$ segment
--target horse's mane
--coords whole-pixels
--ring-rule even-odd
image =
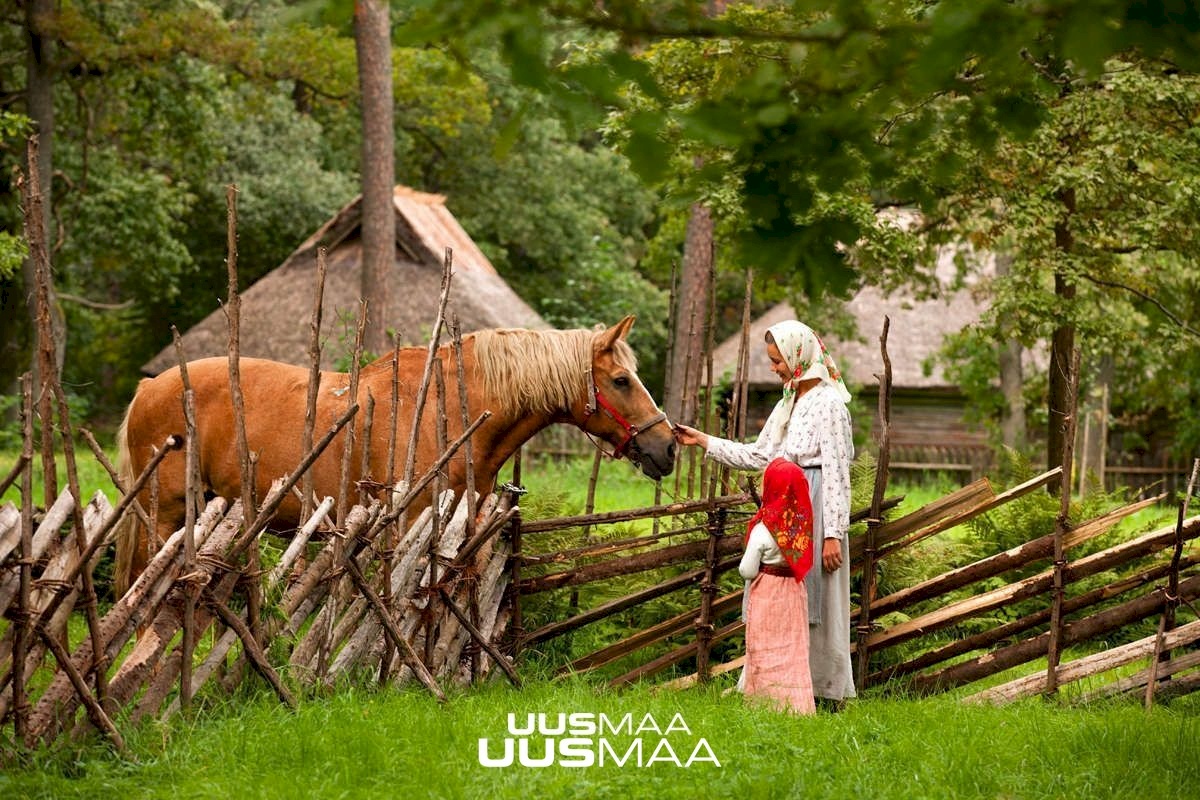
[[[594,340],[605,331],[583,329],[538,331],[523,329],[494,329],[474,333],[476,366],[488,395],[501,399],[504,413],[552,413],[566,407],[589,391],[586,372],[591,368]],[[636,372],[636,356],[624,340],[616,340],[613,351],[615,360],[623,368]]]

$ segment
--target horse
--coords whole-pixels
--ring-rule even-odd
[[[474,420],[485,408],[492,414],[470,437],[475,486],[483,495],[491,491],[501,467],[523,443],[553,423],[573,424],[595,440],[607,441],[615,458],[626,456],[654,481],[673,472],[675,444],[671,425],[637,376],[635,355],[625,339],[636,318],[629,316],[610,328],[559,330],[494,329],[462,336],[461,348],[468,415]],[[307,406],[308,368],[248,357],[239,360],[246,437],[250,451],[257,454],[255,496],[265,497],[272,482],[299,466]],[[196,447],[203,492],[233,500],[242,496],[228,358],[214,357],[187,362],[187,373],[195,400]],[[168,437],[185,431],[182,375],[178,366],[140,382],[118,432],[119,470],[128,487]],[[118,533],[114,583],[122,595],[149,561],[151,541],[163,542],[185,523],[185,458],[182,449],[169,452],[158,467],[156,532],[151,538],[135,515],[127,515]],[[388,445],[392,410],[393,358],[391,353],[361,368],[355,398],[363,410],[372,396],[375,404],[366,475],[361,473],[365,413],[355,414],[349,485],[390,488],[399,477],[388,472]],[[404,465],[417,394],[428,354],[427,347],[398,349],[398,396],[394,464]],[[348,408],[349,374],[322,370],[317,395],[315,432],[327,431]],[[338,497],[346,435],[343,428],[310,468],[314,495]],[[439,351],[444,382],[447,441],[453,441],[464,433],[456,356],[444,344]],[[436,403],[427,401],[421,413],[414,476],[422,475],[438,458]],[[463,492],[468,468],[463,448],[444,466],[448,488]],[[282,531],[299,526],[300,501],[288,496],[278,510],[271,526]],[[410,507],[418,511],[433,500],[429,491]],[[145,487],[137,498],[149,509],[151,490]]]

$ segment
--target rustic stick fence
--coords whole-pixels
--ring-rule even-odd
[[[511,501],[492,495],[481,505],[480,526],[485,533],[464,548],[468,504],[445,492],[437,508],[428,508],[400,538],[399,557],[388,575],[376,551],[388,517],[397,511],[378,502],[351,508],[341,529],[330,524],[334,498],[326,498],[262,582],[265,597],[276,597],[255,638],[244,606],[235,610],[235,592],[246,579],[237,559],[263,532],[245,537],[240,501],[211,500],[192,528],[196,549],[192,563],[187,560],[184,528],[174,533],[126,594],[99,619],[98,635],[70,647],[67,624],[78,600],[78,575],[93,568],[118,512],[100,492],[84,507],[84,549],[81,557],[72,532],[63,539],[58,531],[76,503],[66,489],[33,534],[28,552],[37,569],[27,604],[18,602],[20,573],[6,571],[0,581],[0,605],[14,622],[0,639],[0,685],[7,689],[14,678],[46,668],[46,653],[54,655],[54,676],[41,694],[0,693],[0,719],[22,719],[23,741],[28,745],[48,742],[81,726],[77,711],[83,705],[87,720],[119,741],[112,719],[119,711],[135,722],[143,718],[170,716],[224,671],[234,669],[228,656],[235,646],[287,705],[295,705],[291,686],[330,686],[342,677],[377,668],[386,642],[399,653],[391,667],[397,682],[416,676],[435,696],[444,697],[439,681],[470,682],[498,665],[515,680],[516,672],[492,643],[503,630],[508,615],[503,608],[509,549],[504,538],[496,536],[510,517]],[[10,504],[0,511],[0,553],[12,554],[21,535],[21,517]],[[189,594],[197,596],[193,619],[199,664],[189,673],[183,667],[187,644],[181,639]],[[17,659],[14,643],[21,631],[32,628],[41,641]],[[265,652],[295,642],[285,665],[272,665]],[[102,664],[108,669],[104,702],[89,685]],[[433,560],[427,556],[437,517],[443,521]],[[394,604],[387,608],[379,597],[389,577]],[[473,669],[461,657],[475,647],[483,650]],[[311,536],[322,528],[325,540],[319,548],[306,547]],[[426,638],[431,642],[433,659],[418,658]],[[435,594],[439,599],[438,614],[426,613]],[[31,697],[28,707],[16,708],[13,698]],[[181,679],[189,679],[191,693],[177,691]],[[313,549],[304,565],[302,553]]]

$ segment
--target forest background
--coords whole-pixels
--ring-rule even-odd
[[[785,298],[818,330],[871,337],[876,331],[853,331],[843,303],[861,286],[905,287],[922,297],[954,289],[934,281],[930,248],[953,241],[999,257],[989,273],[963,251],[959,279],[973,281],[989,309],[980,325],[948,341],[944,356],[979,418],[1009,445],[1026,441],[1022,422],[1048,429],[1048,453],[1062,453],[1050,420],[1067,406],[1064,364],[1076,346],[1083,352],[1082,387],[1109,385],[1115,415],[1131,427],[1153,417],[1168,419],[1184,457],[1200,448],[1200,278],[1194,264],[1200,249],[1200,12],[1189,2],[963,0],[757,3],[431,0],[390,3],[395,182],[439,194],[511,285],[551,324],[569,328],[639,314],[634,343],[653,394],[670,391],[668,321],[684,326],[684,309],[667,307],[714,275],[717,340],[739,327],[746,268],[754,269],[756,310]],[[239,272],[244,288],[273,268],[331,214],[361,191],[364,164],[354,14],[370,3],[207,0],[2,0],[0,18],[0,413],[14,414],[16,378],[31,365],[30,276],[16,179],[31,132],[38,134],[55,279],[60,358],[77,415],[112,424],[131,395],[142,364],[225,296],[226,186],[238,185]],[[995,385],[1021,349],[1049,350],[1052,368]],[[922,224],[904,231],[878,212],[899,205],[923,211]]]

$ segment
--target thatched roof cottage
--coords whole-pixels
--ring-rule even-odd
[[[386,311],[386,325],[396,330],[405,344],[426,344],[434,322],[441,288],[442,265],[446,248],[452,248],[454,273],[448,311],[457,314],[463,333],[494,327],[547,328],[547,323],[510,288],[445,206],[444,197],[396,186],[393,200],[396,216],[396,252],[390,306]],[[316,231],[279,266],[242,293],[240,340],[241,354],[303,365],[309,364],[308,349],[318,246],[327,248],[327,269],[321,330],[323,368],[329,369],[352,348],[360,294],[362,259],[360,195]],[[228,330],[224,312],[219,307],[182,335],[184,351],[191,359],[228,353]],[[173,344],[142,367],[144,372],[152,376],[178,363]]]

